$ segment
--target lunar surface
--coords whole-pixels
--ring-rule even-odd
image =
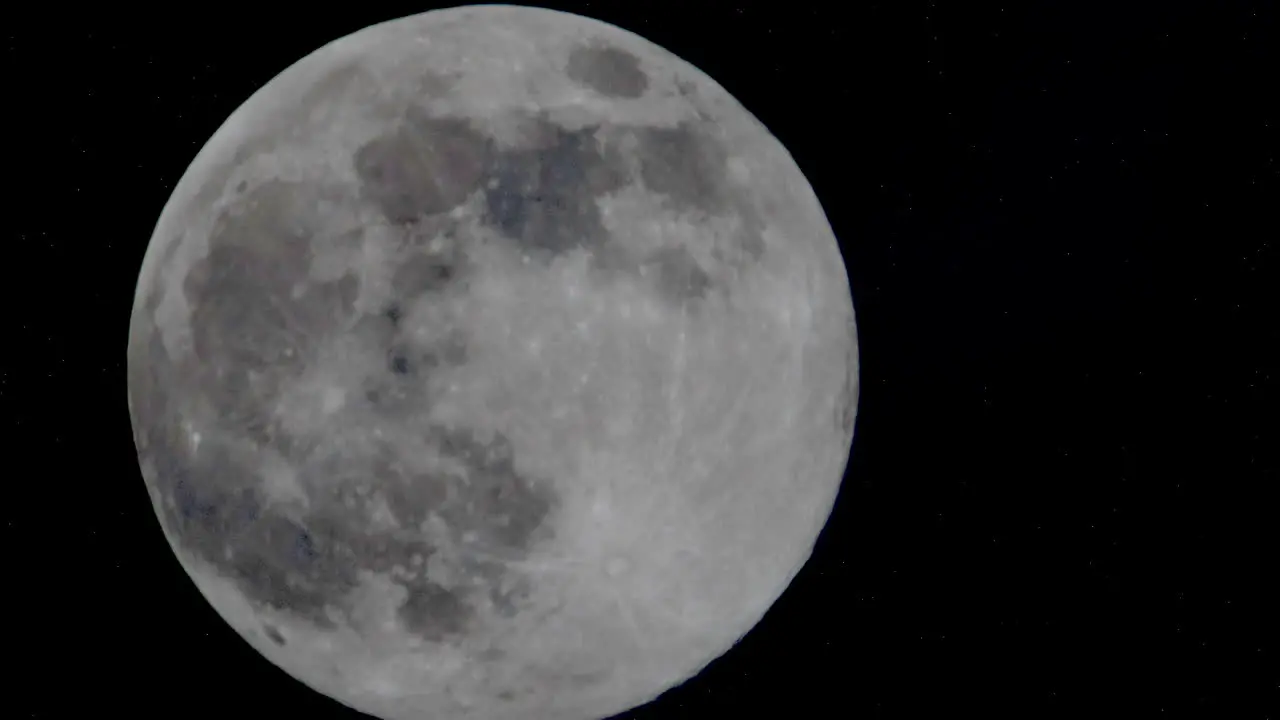
[[[242,637],[286,673],[349,707],[389,720],[449,719],[593,720],[642,704],[697,673],[752,628],[800,570],[831,511],[849,454],[859,384],[854,313],[844,264],[823,210],[795,162],[775,138],[718,84],[684,61],[627,31],[580,17],[528,7],[478,6],[431,12],[371,27],[325,46],[281,73],[236,110],[199,153],[164,208],[140,270],[128,346],[129,403],[142,472],[164,534],[203,595]]]

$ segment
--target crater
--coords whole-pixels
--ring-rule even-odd
[[[382,314],[393,326],[398,327],[403,317],[403,310],[401,306],[398,302],[391,302],[385,308]]]
[[[273,642],[277,645],[284,646],[286,643],[284,636],[274,627],[270,625],[263,625],[263,633]]]

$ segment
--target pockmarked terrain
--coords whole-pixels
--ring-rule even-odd
[[[343,703],[384,718],[598,718],[641,704],[697,672],[750,630],[801,568],[831,510],[848,455],[858,394],[855,319],[841,256],[817,198],[785,149],[718,84],[666,51],[613,26],[548,10],[485,5],[432,12],[368,28],[324,47],[283,72],[237,110],[198,155],[164,209],[141,268],[128,344],[129,401],[142,471],[166,537],[203,594],[247,641],[291,675]]]

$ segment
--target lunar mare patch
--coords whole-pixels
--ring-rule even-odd
[[[590,44],[576,46],[570,53],[566,73],[569,78],[603,95],[618,98],[634,99],[643,96],[649,84],[648,78],[640,66],[640,60],[632,54],[605,44]]]

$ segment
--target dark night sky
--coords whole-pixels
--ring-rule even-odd
[[[816,3],[803,1],[762,4],[598,2],[549,4],[616,23],[666,47],[716,78],[781,139],[813,184],[843,245],[859,321],[862,393],[852,460],[836,511],[809,565],[754,633],[697,679],[624,718],[797,717],[1182,717],[1280,719],[1280,595],[1275,588],[1279,413],[1280,135],[1275,2],[1113,3]],[[320,18],[265,18],[239,11],[77,18],[62,10],[9,16],[2,25],[7,183],[0,401],[0,438],[11,461],[3,519],[9,685],[0,714],[14,718],[75,718],[118,711],[134,717],[358,717],[278,672],[240,640],[201,599],[164,542],[136,464],[125,400],[124,351],[136,274],[156,218],[194,154],[234,108],[279,71],[319,45],[372,23],[431,8],[428,4],[371,3]]]

